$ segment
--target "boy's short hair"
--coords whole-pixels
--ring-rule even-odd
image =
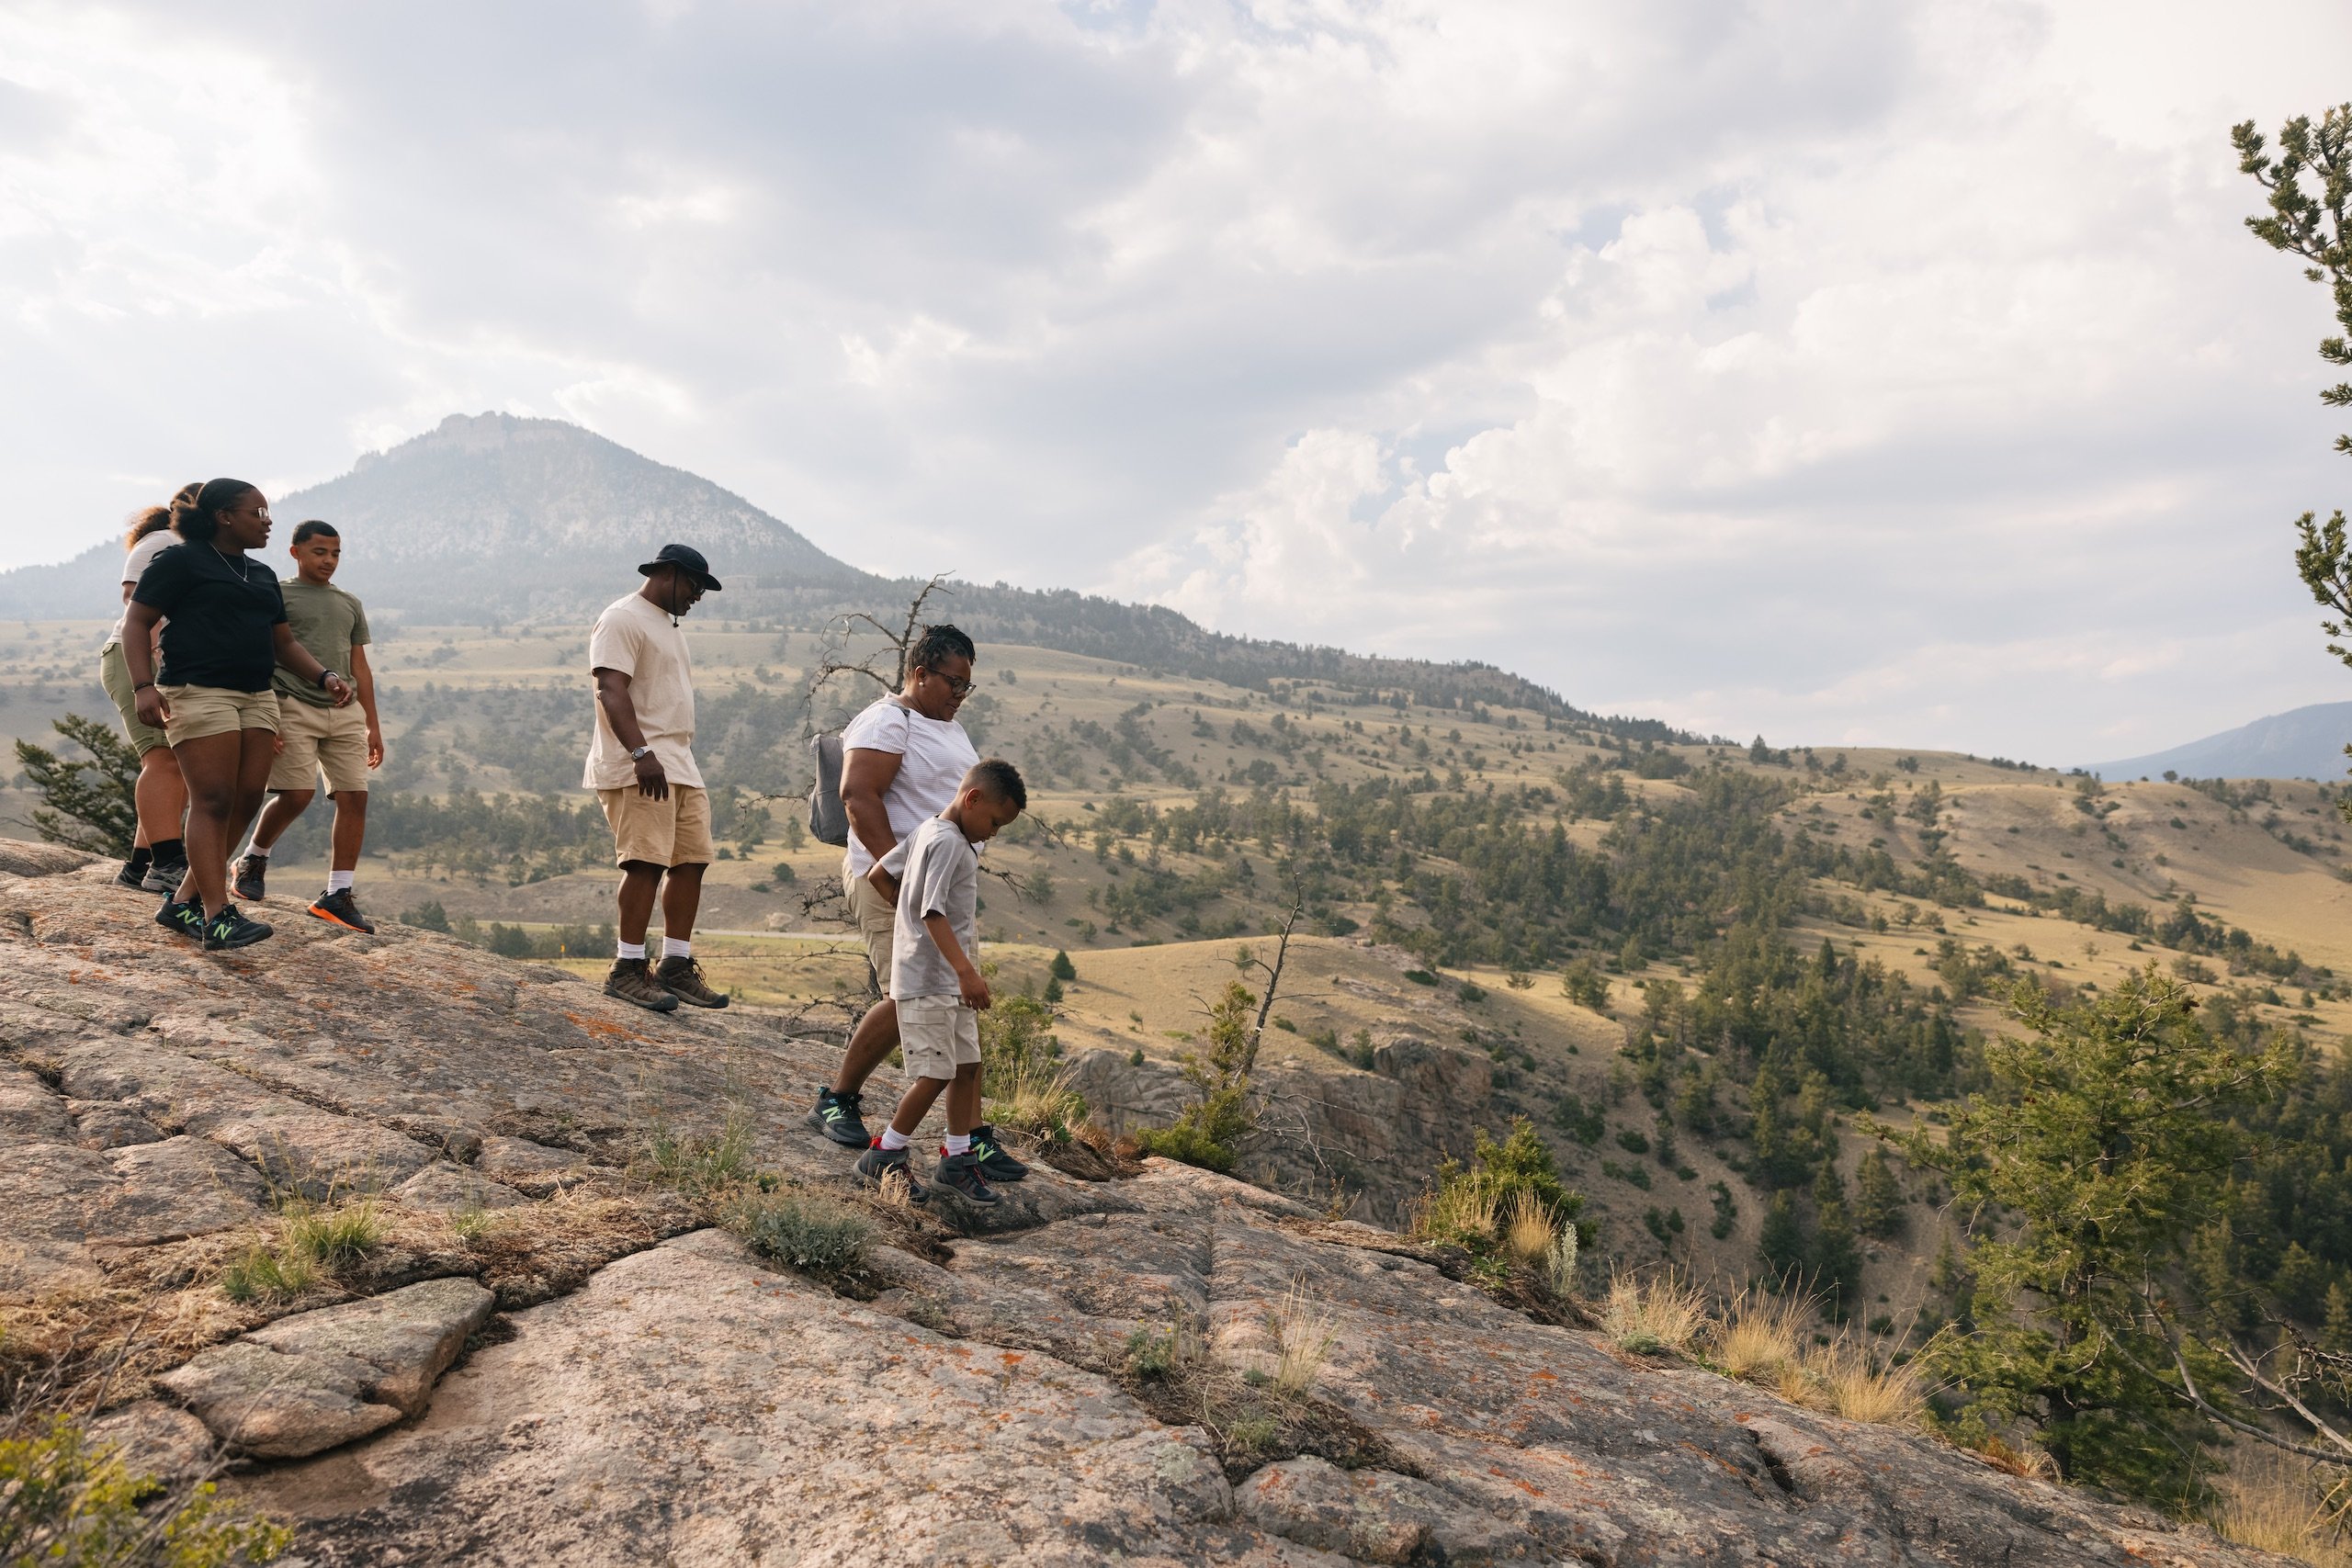
[[[978,762],[967,773],[961,788],[980,787],[994,799],[1011,805],[1018,811],[1026,810],[1025,784],[1016,767],[1009,761],[1000,758],[988,758]]]
[[[322,520],[307,520],[298,525],[289,542],[294,546],[299,546],[314,536],[321,536],[339,538],[339,532],[333,525]]]

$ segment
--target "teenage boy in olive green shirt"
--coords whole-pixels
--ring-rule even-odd
[[[273,845],[312,802],[317,776],[323,773],[335,808],[328,888],[308,907],[312,916],[366,933],[376,929],[358,910],[352,889],[365,831],[369,772],[382,764],[384,748],[367,648],[370,638],[364,607],[356,597],[332,583],[342,553],[339,534],[330,524],[311,520],[297,526],[290,547],[299,575],[280,582],[288,620],[295,638],[325,668],[345,676],[356,687],[357,702],[340,710],[316,700],[322,694],[279,668],[275,680],[280,708],[279,749],[267,781],[271,797],[256,821],[251,844],[235,868],[236,897],[254,902],[264,898],[267,857]]]

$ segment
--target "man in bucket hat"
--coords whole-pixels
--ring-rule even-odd
[[[607,606],[595,621],[588,647],[597,707],[582,784],[596,792],[614,835],[616,860],[624,875],[618,891],[617,954],[605,993],[654,1011],[670,1011],[681,1004],[724,1008],[729,998],[707,985],[692,953],[692,935],[705,870],[713,858],[709,801],[691,750],[695,717],[689,653],[678,622],[705,593],[721,589],[698,550],[672,543],[638,569],[646,581],[639,590]],[[648,963],[648,927],[659,894],[665,931],[659,966]]]

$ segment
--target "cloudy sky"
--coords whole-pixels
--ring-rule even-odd
[[[1589,705],[1784,742],[1932,744],[2066,763],[2150,750],[2302,703],[2352,697],[2291,572],[2290,519],[2352,497],[2317,391],[2325,296],[2239,227],[2256,203],[2225,132],[2352,96],[2352,11],[2338,4],[2161,0],[1136,0],[434,5],[0,3],[0,567],[67,557],[180,477],[225,470],[290,489],[463,410],[558,415],[729,485],[859,566],[1094,590],[1170,604],[1221,629],[1511,666]]]

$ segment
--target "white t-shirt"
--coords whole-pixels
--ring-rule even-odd
[[[182,541],[169,528],[160,528],[145,536],[127,551],[122,570],[121,582],[126,585],[135,585],[156,555],[165,548]],[[129,604],[126,599],[107,640],[110,643],[121,641],[125,634]]]
[[[851,721],[842,735],[844,755],[859,749],[899,755],[903,761],[883,798],[892,833],[903,849],[906,840],[923,820],[936,815],[951,804],[964,775],[979,759],[964,728],[955,720],[932,720],[888,695],[876,701]],[[847,870],[850,877],[862,876],[873,867],[874,859],[854,829],[847,844]]]
[[[636,592],[608,605],[594,624],[588,648],[590,669],[610,669],[630,676],[629,696],[645,740],[673,785],[703,786],[691,750],[695,726],[695,705],[687,641],[670,615]],[[594,704],[594,717],[583,779],[584,787],[599,790],[626,787],[636,783],[634,764],[598,702]]]

